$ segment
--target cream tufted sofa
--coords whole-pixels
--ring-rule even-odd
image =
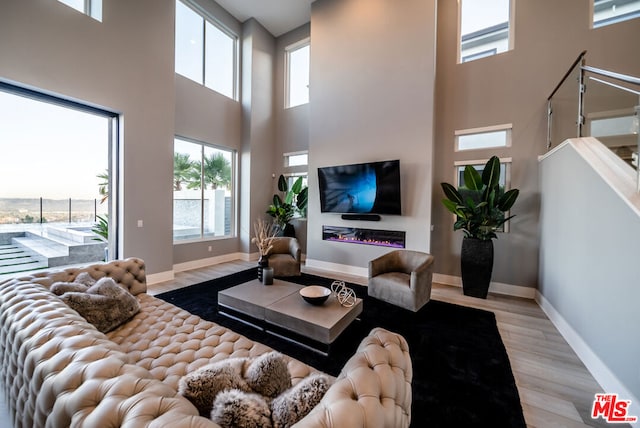
[[[178,380],[184,375],[208,363],[230,357],[258,356],[272,349],[214,323],[203,320],[175,306],[147,294],[144,262],[139,259],[132,258],[88,267],[40,273],[0,282],[0,382],[6,396],[15,427],[217,427],[212,421],[200,416],[192,404],[177,393]],[[412,368],[407,343],[401,335],[375,328],[362,342],[323,399],[296,427],[407,427],[410,421]],[[48,289],[56,281],[71,281],[84,270],[96,279],[109,275],[139,299],[141,311],[130,320],[105,336],[62,301]],[[290,357],[288,363],[294,384],[316,370]]]

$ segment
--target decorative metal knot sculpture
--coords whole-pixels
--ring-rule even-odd
[[[346,286],[345,282],[336,280],[331,285],[331,289],[335,294],[338,301],[342,306],[347,307],[351,307],[355,305],[356,301],[356,295],[354,291]]]

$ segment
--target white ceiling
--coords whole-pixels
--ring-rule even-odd
[[[271,33],[277,37],[297,27],[310,21],[310,5],[315,0],[214,0],[221,6],[237,19],[241,22],[243,22],[252,17],[256,19]]]

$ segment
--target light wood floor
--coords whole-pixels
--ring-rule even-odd
[[[600,419],[594,421],[589,416],[595,392],[603,392],[601,388],[534,300],[490,294],[486,300],[464,296],[460,288],[445,285],[433,284],[432,299],[487,310],[495,313],[500,333],[508,353],[519,392],[527,426],[540,428],[561,427],[610,426]],[[174,280],[149,286],[149,294],[156,294],[190,285],[256,266],[255,262],[235,261],[204,268],[177,273]],[[341,275],[331,272],[323,272],[303,267],[303,271],[359,284],[366,285],[366,278]]]

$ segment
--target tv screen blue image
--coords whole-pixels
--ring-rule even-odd
[[[401,207],[400,176],[399,160],[393,160],[358,164],[324,167],[318,169],[321,210],[322,212],[345,213],[364,213],[401,215]]]

